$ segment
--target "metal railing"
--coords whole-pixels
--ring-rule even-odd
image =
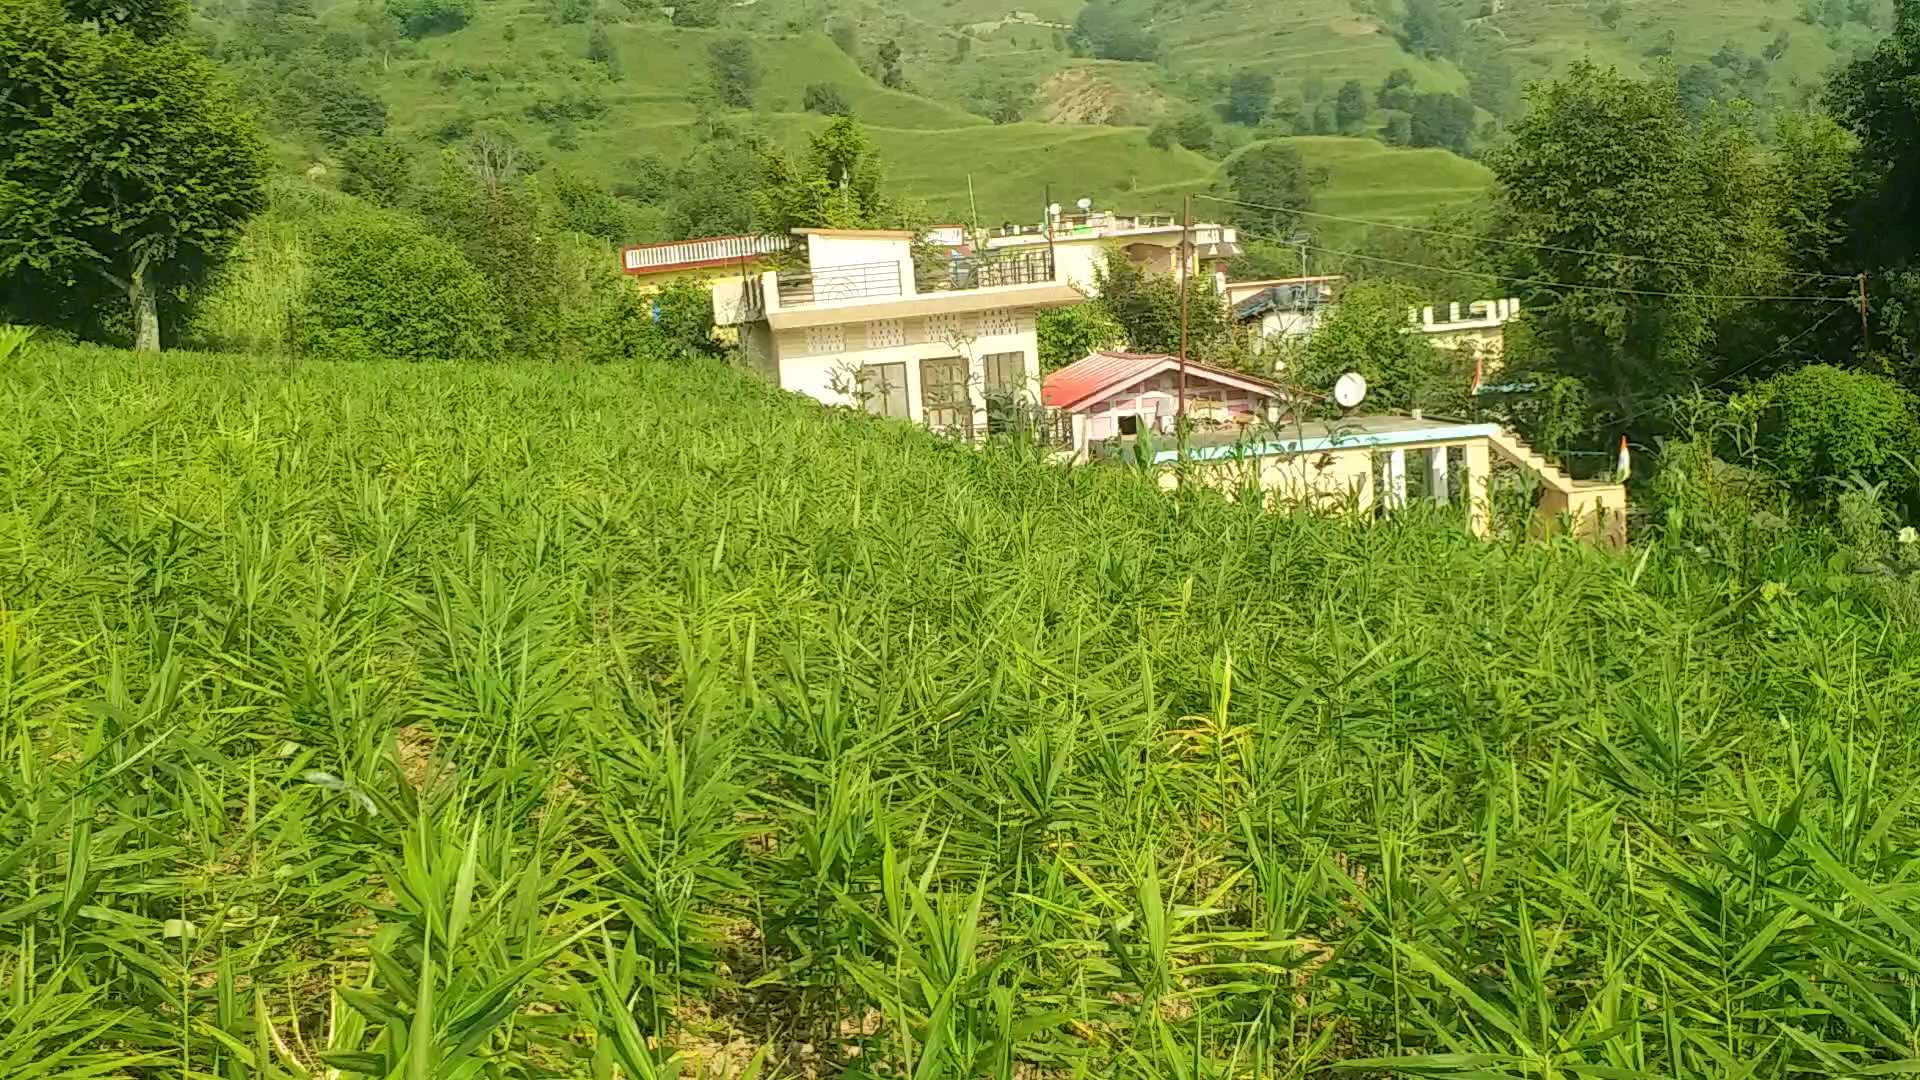
[[[900,263],[885,262],[820,268],[809,272],[783,273],[778,274],[778,295],[781,307],[862,299],[900,297],[904,292]]]
[[[1048,251],[1017,251],[948,258],[912,267],[915,292],[922,294],[1015,285],[1051,283],[1054,279],[1054,261]],[[781,272],[778,276],[778,299],[781,307],[867,299],[886,299],[904,296],[903,264],[890,262],[819,268],[810,272]]]
[[[622,266],[628,273],[643,273],[680,265],[726,261],[749,261],[760,256],[778,254],[792,248],[792,237],[754,234],[706,238],[657,244],[627,246],[622,252]]]
[[[996,253],[952,258],[922,267],[916,267],[915,281],[917,292],[924,293],[1027,284],[1042,284],[1054,281],[1054,263],[1050,252],[1042,250]]]

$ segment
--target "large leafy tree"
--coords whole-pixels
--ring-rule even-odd
[[[1895,0],[1895,29],[1873,54],[1842,69],[1829,88],[1829,104],[1836,116],[1859,138],[1862,190],[1845,215],[1852,228],[1851,255],[1858,265],[1872,267],[1879,323],[1874,345],[1903,353],[1910,375],[1920,353],[1920,0]]]
[[[87,311],[114,293],[128,303],[137,349],[159,349],[161,302],[203,278],[229,249],[240,227],[264,202],[265,152],[256,131],[205,58],[166,31],[178,25],[177,4],[117,3],[81,22],[50,0],[10,0],[0,7],[0,182],[0,304],[36,320]]]
[[[1529,314],[1537,355],[1518,359],[1580,379],[1599,409],[1621,419],[1686,387],[1710,370],[1716,324],[1738,307],[1738,302],[1713,298],[1778,287],[1786,237],[1778,224],[1774,176],[1751,136],[1737,124],[1699,126],[1688,120],[1672,82],[1640,82],[1583,62],[1560,81],[1534,88],[1528,114],[1514,126],[1510,144],[1491,157],[1510,239],[1520,242],[1504,249],[1505,267]]]
[[[1410,285],[1379,281],[1355,283],[1344,290],[1339,304],[1284,373],[1291,384],[1329,395],[1336,380],[1347,371],[1359,372],[1368,380],[1370,405],[1390,409],[1463,410],[1466,404],[1473,360],[1450,350],[1436,349],[1425,335],[1410,332],[1410,313],[1421,304],[1422,295]]]
[[[861,228],[898,228],[910,225],[908,209],[883,191],[883,171],[879,157],[857,121],[839,116],[810,140],[807,152],[796,160],[770,148],[762,156],[759,186],[753,197],[756,224],[765,230],[782,233],[800,227]]]
[[[1110,321],[1120,327],[1128,347],[1136,351],[1175,354],[1181,345],[1181,285],[1177,275],[1149,272],[1133,264],[1121,250],[1108,250],[1094,271],[1097,305]],[[1220,353],[1230,344],[1232,323],[1227,307],[1204,276],[1194,275],[1186,280],[1188,356],[1203,359]]]
[[[1231,195],[1242,204],[1234,207],[1234,219],[1252,232],[1266,234],[1267,238],[1282,237],[1292,230],[1299,217],[1298,211],[1311,209],[1312,193],[1311,175],[1298,150],[1279,142],[1263,142],[1248,149],[1227,163],[1225,170]]]

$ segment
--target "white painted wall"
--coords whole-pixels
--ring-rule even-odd
[[[904,362],[909,413],[913,422],[923,422],[920,360],[956,356],[970,356],[970,389],[975,408],[975,428],[984,431],[986,414],[984,358],[990,354],[1021,352],[1032,399],[1038,401],[1040,381],[1033,310],[1018,310],[1012,333],[980,333],[979,317],[969,314],[962,321],[973,339],[959,348],[944,340],[927,340],[924,319],[909,319],[906,344],[880,348],[866,347],[866,324],[858,323],[843,326],[844,349],[831,353],[812,353],[805,330],[784,330],[774,336],[779,355],[779,381],[782,388],[807,395],[828,404],[852,406],[855,400],[833,388],[837,372],[844,379],[861,366]]]
[[[902,264],[903,291],[909,295],[912,291],[911,244],[908,239],[879,236],[808,234],[809,270],[819,279],[824,272],[836,267],[862,266],[880,263]]]

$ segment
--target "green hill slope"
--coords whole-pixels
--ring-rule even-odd
[[[1469,200],[1489,183],[1485,168],[1441,149],[1395,149],[1373,139],[1304,134],[1347,79],[1372,89],[1395,69],[1409,72],[1416,92],[1470,95],[1481,105],[1475,122],[1488,125],[1521,79],[1553,72],[1583,55],[1638,71],[1713,61],[1706,81],[1787,102],[1811,95],[1827,67],[1872,39],[1887,0],[1847,4],[1848,17],[1826,27],[1796,17],[1844,0],[1591,0],[1491,0],[1458,23],[1454,44],[1427,58],[1410,53],[1401,5],[1340,0],[1312,7],[1301,2],[1106,0],[1157,44],[1157,62],[1092,59],[1072,32],[1081,0],[1050,0],[1009,10],[987,0],[908,0],[882,7],[853,0],[769,0],[721,6],[716,28],[677,27],[641,0],[580,7],[581,0],[483,0],[469,25],[415,42],[389,43],[341,61],[335,78],[354,81],[386,105],[388,130],[426,145],[457,145],[480,125],[503,127],[536,156],[618,185],[644,156],[671,162],[694,150],[712,118],[757,128],[784,146],[799,147],[827,118],[803,110],[808,86],[828,84],[870,131],[899,190],[948,220],[1032,220],[1050,188],[1056,197],[1140,210],[1171,209],[1183,194],[1213,189],[1225,158],[1264,138],[1288,138],[1326,178],[1317,198],[1326,212],[1374,219],[1405,220]],[[1277,80],[1274,117],[1257,128],[1215,120],[1215,145],[1206,153],[1149,145],[1149,124],[1218,106],[1234,73],[1263,70]],[[743,37],[761,76],[746,110],[720,110],[709,91],[712,45]],[[1405,114],[1368,91],[1368,116],[1351,133],[1409,138]],[[365,4],[341,0],[317,12],[327,34],[349,34],[377,18]],[[254,16],[237,0],[201,13],[234,34]],[[587,58],[592,25],[602,26],[619,60],[613,71]],[[313,139],[284,155],[289,164],[337,155],[341,140]],[[1491,127],[1470,137],[1477,146],[1493,137]]]

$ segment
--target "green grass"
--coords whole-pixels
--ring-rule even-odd
[[[1467,76],[1455,63],[1409,56],[1378,12],[1360,3],[1255,5],[1243,0],[1139,6],[1139,15],[1165,44],[1164,65],[1090,61],[1069,56],[1048,26],[1015,23],[977,32],[963,58],[956,58],[962,28],[996,22],[1014,10],[971,1],[913,0],[882,6],[771,0],[727,9],[725,29],[693,31],[611,5],[600,12],[623,59],[623,76],[612,82],[585,60],[587,26],[553,24],[545,5],[525,0],[486,4],[472,26],[401,48],[391,63],[363,62],[400,133],[430,139],[474,122],[504,123],[535,153],[616,182],[639,153],[674,159],[693,149],[698,109],[692,100],[707,78],[707,46],[722,35],[747,34],[765,75],[751,113],[735,115],[793,147],[823,121],[800,110],[804,88],[817,81],[836,85],[874,136],[906,194],[925,200],[936,217],[959,221],[973,212],[966,195],[968,174],[982,221],[1032,217],[1048,183],[1124,209],[1168,209],[1185,193],[1213,185],[1216,164],[1187,152],[1150,152],[1140,124],[1219,104],[1232,73],[1248,67],[1273,74],[1284,97],[1317,82],[1329,96],[1349,77],[1375,88],[1395,68],[1409,68],[1421,89],[1465,93]],[[1835,34],[1798,21],[1796,0],[1742,0],[1724,5],[1675,0],[1623,0],[1614,26],[1602,20],[1607,4],[1554,0],[1504,0],[1474,33],[1497,42],[1518,83],[1554,74],[1586,57],[1642,74],[1703,61],[1729,41],[1756,55],[1783,29],[1792,43],[1774,69],[1774,89],[1789,102],[1814,94],[1824,73],[1872,35],[1859,25]],[[1428,206],[1458,205],[1484,184],[1484,169],[1435,152],[1418,159],[1389,157],[1366,139],[1344,145],[1317,139],[1298,141],[1329,167],[1323,207],[1384,220],[1417,219]],[[998,129],[967,109],[983,86],[1014,80],[1040,89],[1028,119],[1038,121],[1066,83],[1079,87],[1090,71],[1114,104],[1113,127],[1023,124]],[[897,41],[905,51],[908,91],[884,88],[822,32],[842,17],[856,22],[867,69],[880,42]],[[528,108],[571,98],[598,100],[599,114],[558,125],[529,117]],[[1071,24],[1079,4],[1021,5],[1040,20]],[[350,5],[325,7],[325,19],[347,26]],[[1672,34],[1670,58],[1655,56]],[[1235,144],[1256,134],[1233,128]]]
[[[1920,667],[1910,582],[1831,572],[1819,537],[1786,531],[1729,567],[1656,537],[1623,557],[1572,544],[1479,543],[1455,521],[1338,522],[1168,494],[1121,468],[1064,469],[791,399],[717,367],[329,365],[43,349],[0,366],[0,1071],[10,1078],[664,1077],[726,1059],[728,1076],[1306,1077],[1343,1061],[1361,1074],[1792,1078],[1897,1072],[1920,1036],[1915,706]]]

